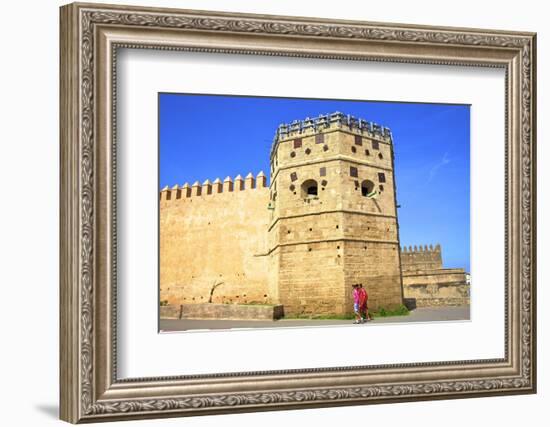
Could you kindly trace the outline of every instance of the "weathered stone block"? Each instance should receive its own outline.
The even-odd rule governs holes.
[[[167,305],[163,306],[160,306],[160,318],[163,319],[180,319],[181,317],[181,306],[179,305]]]
[[[276,320],[284,316],[283,305],[251,305],[229,304],[183,304],[181,307],[181,319],[197,319],[252,320]]]

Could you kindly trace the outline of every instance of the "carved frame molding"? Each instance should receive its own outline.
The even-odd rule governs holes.
[[[61,137],[60,340],[61,419],[78,422],[296,408],[527,393],[536,391],[536,303],[535,70],[535,34],[530,33],[430,27],[304,18],[86,4],[73,4],[61,7],[61,40],[60,133]],[[393,365],[343,367],[163,378],[116,379],[116,149],[116,53],[118,48],[183,50],[232,54],[275,55],[336,59],[501,67],[506,68],[506,168],[505,293],[506,297],[505,354],[504,359]]]

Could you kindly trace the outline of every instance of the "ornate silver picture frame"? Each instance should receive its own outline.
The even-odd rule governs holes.
[[[61,197],[60,206],[60,418],[72,423],[350,405],[526,393],[536,393],[536,115],[536,35],[531,33],[302,18],[89,4],[72,4],[61,7],[60,72]],[[498,67],[505,71],[505,141],[501,142],[505,151],[505,213],[504,289],[505,301],[503,358],[455,361],[318,368],[122,379],[117,374],[117,345],[121,343],[117,330],[117,232],[116,68],[117,50],[123,48],[311,58],[455,66]]]

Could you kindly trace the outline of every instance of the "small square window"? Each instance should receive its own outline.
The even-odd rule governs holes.
[[[350,167],[350,176],[353,177],[358,177],[358,169],[355,167]]]
[[[362,136],[358,135],[355,135],[355,145],[362,146]]]
[[[379,142],[374,140],[372,142],[372,148],[376,150],[380,149],[379,148]]]
[[[365,155],[368,156],[370,156],[370,152],[367,148],[365,151]]]
[[[323,144],[324,142],[324,134],[317,134],[315,137],[315,143],[318,144]]]
[[[320,176],[326,176],[326,167],[322,167],[321,169],[320,167]]]
[[[294,140],[294,148],[300,148],[302,145],[302,139],[300,138],[298,138]]]
[[[383,173],[378,173],[378,179],[380,183],[385,183],[386,181],[385,174]]]
[[[297,180],[298,178],[297,179],[297,174],[298,173],[294,172],[290,174],[291,181],[293,182]]]

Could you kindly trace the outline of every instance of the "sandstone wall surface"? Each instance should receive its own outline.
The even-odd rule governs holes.
[[[164,306],[160,308],[160,317],[163,319],[202,319],[225,320],[277,320],[284,316],[283,306],[279,305],[250,305],[228,304],[204,303],[206,304],[188,304]]]
[[[213,294],[213,303],[272,303],[276,298],[276,292],[270,285],[270,264],[266,231],[269,224],[269,191],[265,186],[265,180],[258,179],[257,185],[251,177],[243,180],[237,179],[217,184],[195,185],[190,192],[173,190],[161,192],[160,211],[160,299],[171,304],[208,303],[212,286],[219,283]]]
[[[412,272],[422,270],[429,270],[442,269],[443,267],[441,248],[439,244],[435,245],[435,247],[432,245],[402,247],[401,258],[402,268],[403,272]]]
[[[269,236],[271,250],[277,250],[279,270],[278,284],[280,300],[288,314],[344,314],[353,312],[352,283],[369,283],[372,307],[392,307],[402,303],[402,292],[399,256],[399,244],[394,191],[392,146],[390,138],[377,135],[367,135],[359,129],[333,124],[328,127],[291,132],[279,140],[272,154],[272,167],[271,200],[273,207]],[[307,189],[311,186],[316,187],[316,195],[308,194]]]
[[[470,287],[466,281],[466,276],[463,269],[438,269],[432,270],[418,271],[414,273],[403,273],[403,281],[404,297],[408,300],[412,299],[417,307],[434,306],[449,306],[470,305]]]

